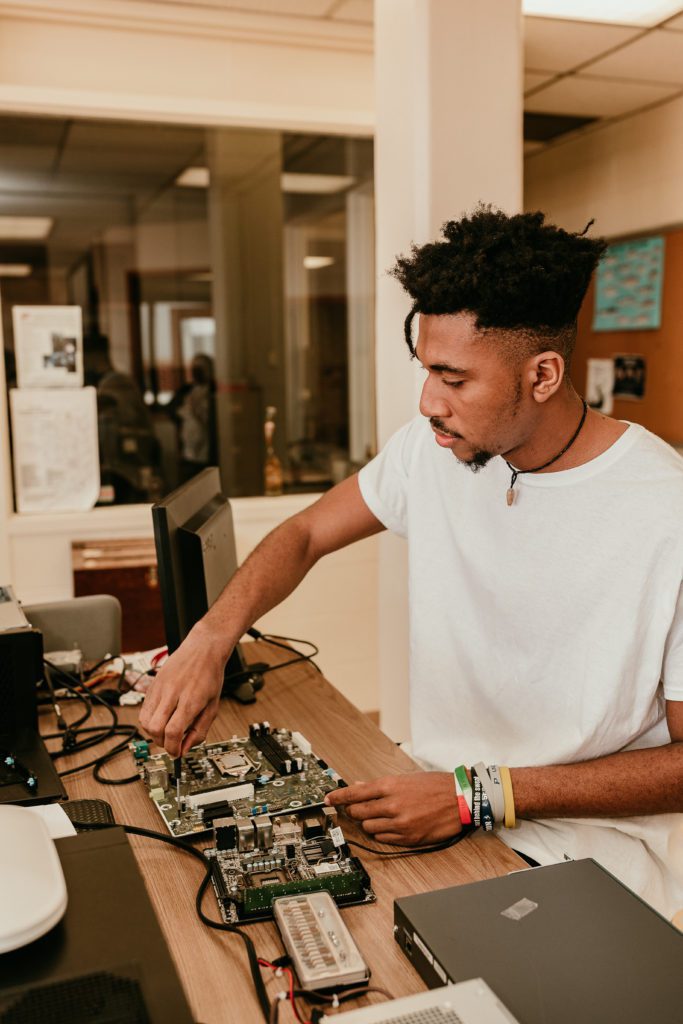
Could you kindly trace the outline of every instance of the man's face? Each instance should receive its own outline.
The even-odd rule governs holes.
[[[420,315],[416,355],[427,374],[420,399],[420,413],[430,420],[437,444],[450,450],[456,458],[476,471],[496,455],[509,453],[523,442],[530,432],[534,403],[523,399],[522,374],[523,361],[507,356],[503,345],[497,346],[491,329],[486,337],[474,327],[475,318],[470,313],[451,315]]]

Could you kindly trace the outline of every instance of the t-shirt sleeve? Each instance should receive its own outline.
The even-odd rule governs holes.
[[[665,650],[662,675],[663,691],[665,699],[674,701],[683,700],[683,583],[680,589],[674,617],[669,633]]]
[[[413,420],[394,434],[376,457],[360,470],[358,479],[362,497],[370,510],[386,528],[405,538],[407,531],[407,495],[411,452],[420,421]]]

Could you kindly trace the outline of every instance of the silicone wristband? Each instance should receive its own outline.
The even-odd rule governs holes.
[[[492,786],[493,804],[494,816],[496,823],[500,823],[504,822],[505,812],[505,801],[503,788],[499,770],[497,765],[490,765],[487,769],[491,780]]]
[[[499,770],[505,798],[505,819],[504,821],[505,827],[511,829],[516,827],[516,819],[513,790],[509,766],[499,766]]]

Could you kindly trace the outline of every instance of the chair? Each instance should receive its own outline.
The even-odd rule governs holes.
[[[43,634],[44,652],[70,650],[76,647],[81,651],[85,661],[97,662],[107,655],[119,655],[121,651],[121,605],[116,597],[109,595],[90,595],[61,601],[22,606],[29,623]]]

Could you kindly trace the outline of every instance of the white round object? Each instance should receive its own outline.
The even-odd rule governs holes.
[[[0,954],[19,948],[41,937],[60,921],[65,912],[67,904],[67,889],[60,861],[55,846],[43,821],[26,808],[19,806],[0,806],[0,880]]]

